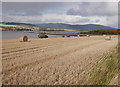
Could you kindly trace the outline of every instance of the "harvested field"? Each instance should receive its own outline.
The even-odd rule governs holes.
[[[3,80],[3,84],[12,84],[17,85],[15,84],[24,85],[54,85],[60,85],[75,84],[73,85],[81,84],[83,78],[85,78],[86,74],[89,74],[89,71],[93,68],[95,64],[99,62],[103,56],[104,56],[117,46],[118,42],[118,37],[116,36],[112,36],[112,38],[113,39],[105,41],[104,36],[93,36],[89,37],[81,37],[61,38],[56,38],[36,39],[30,39],[30,41],[26,42],[19,42],[19,38],[18,40],[3,40],[2,44],[2,54]]]

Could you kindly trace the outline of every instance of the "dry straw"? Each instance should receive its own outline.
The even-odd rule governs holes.
[[[28,37],[27,36],[23,36],[21,37],[20,38],[20,42],[27,42],[28,41]]]
[[[90,35],[85,35],[88,37],[90,37]]]
[[[106,37],[105,33],[103,36]]]
[[[111,36],[105,36],[105,40],[111,40]]]

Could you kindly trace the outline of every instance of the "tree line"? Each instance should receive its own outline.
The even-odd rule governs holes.
[[[116,35],[120,34],[120,30],[118,29],[107,29],[105,30],[93,30],[86,32],[80,32],[80,34],[87,34],[100,35],[106,34],[107,35]]]

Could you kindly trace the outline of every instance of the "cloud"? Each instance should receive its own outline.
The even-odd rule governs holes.
[[[82,16],[78,16],[68,15],[70,16],[63,14],[64,15],[56,14],[46,14],[48,15],[43,15],[41,18],[41,22],[46,23],[62,23],[73,24],[77,24],[89,22],[89,19],[88,18],[80,17]]]
[[[118,2],[120,0],[5,0],[2,2]]]
[[[63,14],[64,15],[59,14],[61,15],[57,14],[44,14],[46,15],[36,16],[22,16],[8,15],[3,15],[2,20],[7,22],[7,21],[11,22],[15,21],[13,22],[20,22],[35,23],[61,23],[76,24],[85,23],[91,21],[87,18],[84,18],[80,16],[74,16],[70,15],[70,16]]]
[[[62,14],[64,15],[59,14],[61,15],[55,14],[43,14],[45,15],[37,16],[20,16],[8,15],[4,15],[3,17],[3,21],[16,22],[22,22],[35,24],[44,23],[59,23],[74,24],[72,25],[79,24],[77,25],[86,24],[99,24],[108,26],[117,27],[117,16],[111,16],[111,18],[107,17],[108,16],[104,17],[100,17],[96,16],[92,17],[86,17],[78,16],[70,15]]]
[[[49,2],[3,2],[2,6],[3,12],[3,14],[7,14],[16,15],[27,16],[25,15],[29,16],[40,15],[45,14],[50,12],[50,13],[54,12],[57,13],[58,12],[59,13],[65,9],[66,8],[68,7],[64,4],[68,4],[67,5],[69,4],[62,2],[51,2],[53,3]]]
[[[108,26],[117,27],[118,22],[117,19],[117,3],[109,2],[108,3],[102,2],[89,2],[84,3],[80,2],[60,2],[25,2],[4,2],[3,5],[3,18],[2,16],[3,21],[10,22],[16,22],[31,23],[35,24],[44,23],[58,23],[75,24],[80,24],[78,25],[85,24],[99,24]]]
[[[91,2],[87,3],[89,2],[83,2],[85,3],[80,3],[77,8],[72,8],[67,11],[68,16],[69,15],[73,15],[88,16],[114,16],[118,14],[118,3],[114,2],[100,2],[102,3],[98,2],[93,2],[89,3]]]
[[[49,5],[47,5],[49,3],[43,4],[45,3],[30,2],[3,2],[2,7],[3,9],[3,13],[7,14],[16,15],[29,15],[27,16],[34,15],[40,15],[41,14],[43,10],[47,8],[46,6],[46,4],[49,8]]]

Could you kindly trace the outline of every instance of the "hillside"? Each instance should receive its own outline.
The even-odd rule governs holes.
[[[36,30],[36,27],[38,31],[39,29],[42,30],[52,30],[57,29],[61,30],[65,29],[68,30],[66,29],[72,30],[70,29],[75,30],[99,30],[112,29],[116,29],[108,26],[93,24],[79,25],[73,25],[61,23],[50,23],[36,24],[21,23],[9,22],[3,22],[3,25],[9,26],[13,25],[11,26],[15,25],[13,26],[22,26],[23,27],[24,25],[24,29],[27,25],[27,28],[30,28],[28,29],[33,28],[32,30]]]
[[[45,23],[43,24],[35,24],[38,26],[42,27],[46,27],[59,28],[71,29],[84,30],[98,30],[111,29],[116,29],[108,26],[100,25],[93,24],[79,25],[73,25],[61,23]]]
[[[33,24],[23,23],[11,22],[2,22],[2,24],[9,25],[25,25],[32,26],[36,26]]]

